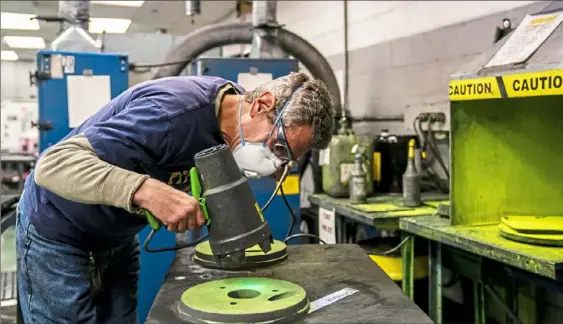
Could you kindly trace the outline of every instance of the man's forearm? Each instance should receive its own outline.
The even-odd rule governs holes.
[[[134,211],[132,199],[135,192],[148,176],[129,171],[112,165],[100,159],[96,154],[87,138],[83,135],[78,135],[57,144],[51,148],[40,158],[35,169],[34,177],[37,184],[68,200],[88,204],[100,204],[123,208],[130,212]]]

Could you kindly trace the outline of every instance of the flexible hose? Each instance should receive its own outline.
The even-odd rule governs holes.
[[[272,202],[276,195],[278,191],[279,191],[289,172],[289,166],[286,165],[283,173],[281,178],[276,187],[274,191],[266,203],[261,209],[262,214],[264,212],[265,212]]]
[[[153,77],[154,79],[179,75],[184,68],[194,59],[205,52],[214,48],[234,44],[252,44],[252,23],[222,23],[203,27],[196,30],[188,35],[181,44],[168,53],[164,62],[176,62],[179,64],[166,65],[159,68]],[[288,54],[294,57],[304,65],[314,77],[319,79],[324,82],[332,96],[336,117],[341,113],[341,96],[339,86],[331,66],[321,53],[313,46],[299,36],[281,27],[278,31],[278,41],[281,48]]]

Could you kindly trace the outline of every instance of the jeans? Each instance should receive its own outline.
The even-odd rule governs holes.
[[[137,286],[139,270],[139,244],[135,236],[126,244],[101,252],[94,253],[69,245],[46,239],[39,234],[29,220],[20,201],[16,225],[16,248],[17,252],[19,301],[25,324],[110,323],[137,324]]]

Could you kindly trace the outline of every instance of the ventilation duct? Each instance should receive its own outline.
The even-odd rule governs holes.
[[[59,9],[58,11],[59,17],[63,19],[63,30],[51,44],[51,49],[58,51],[91,52],[100,52],[100,45],[87,33],[90,15],[89,0],[81,0],[79,1],[59,1]]]
[[[179,45],[167,54],[165,61],[178,63],[160,67],[155,74],[153,79],[179,75],[186,67],[190,62],[205,52],[214,48],[228,45],[239,44],[251,44],[253,39],[253,31],[252,24],[246,23],[223,23],[202,27],[189,34]],[[332,68],[324,57],[315,47],[299,36],[291,32],[280,27],[277,31],[278,42],[281,49],[286,53],[292,56],[303,64],[314,77],[319,79],[324,82],[332,96],[336,114],[338,116],[341,110],[341,100],[340,89]]]
[[[200,14],[201,12],[201,1],[199,0],[193,0],[191,1],[185,1],[185,14],[190,17],[192,17]]]
[[[280,27],[276,19],[277,11],[277,1],[268,0],[266,1],[258,1],[253,1],[252,18],[252,43],[250,57],[253,58],[281,58],[285,57],[285,53],[280,48],[277,35]]]

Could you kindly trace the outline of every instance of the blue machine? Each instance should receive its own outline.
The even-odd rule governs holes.
[[[90,94],[97,96],[107,96],[108,101],[116,97],[128,88],[128,59],[126,55],[114,54],[71,52],[39,51],[37,55],[37,71],[36,75],[38,88],[39,120],[38,127],[40,132],[39,139],[39,148],[40,152],[64,138],[81,119],[85,120],[95,112],[92,111],[80,111],[81,107],[86,107]],[[175,252],[148,253],[141,249],[140,260],[141,267],[139,280],[138,305],[139,323],[144,323],[159,289],[171,264],[175,257]],[[155,236],[151,244],[158,246],[170,246],[175,244],[175,234],[165,231],[159,231]],[[139,240],[143,242],[151,230],[148,226],[139,235]],[[89,87],[89,85],[99,85],[99,87]],[[103,104],[93,108],[99,109]],[[76,104],[81,102],[81,106]]]
[[[261,74],[271,74],[272,79],[287,75],[298,70],[298,65],[297,61],[290,59],[267,59],[223,58],[208,58],[195,60],[191,66],[191,75],[197,75],[216,76],[239,83],[241,73],[245,76]],[[267,210],[264,215],[271,228],[274,239],[279,240],[284,240],[291,225],[291,216],[281,197],[276,197]],[[283,188],[286,196],[297,217],[292,234],[299,233],[300,217],[299,184],[299,176],[297,168],[294,168],[284,183]],[[276,181],[272,179],[267,178],[263,179],[249,179],[252,190],[259,205],[263,206],[270,197],[276,186]],[[197,238],[200,234],[195,232],[191,235],[191,239]],[[288,244],[297,244],[300,240],[291,240]],[[204,227],[201,232],[205,235],[206,230]]]

